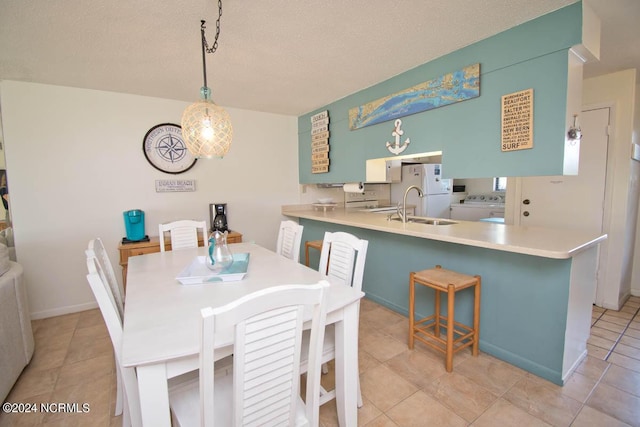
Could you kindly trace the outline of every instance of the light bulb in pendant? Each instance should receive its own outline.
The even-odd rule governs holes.
[[[215,133],[213,128],[211,124],[211,120],[210,117],[205,117],[203,120],[202,124],[201,135],[202,139],[203,139],[207,141],[212,141]]]

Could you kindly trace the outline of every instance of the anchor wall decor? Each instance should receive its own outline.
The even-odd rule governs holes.
[[[404,131],[400,129],[402,122],[400,119],[396,119],[394,125],[395,125],[394,129],[391,134],[395,139],[395,143],[386,142],[386,146],[389,151],[394,154],[397,155],[403,152],[407,148],[410,143],[410,139],[408,137],[401,146],[400,141],[401,137],[404,133]]]

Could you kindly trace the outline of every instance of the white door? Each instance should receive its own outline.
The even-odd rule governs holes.
[[[527,226],[542,226],[552,228],[570,228],[598,233],[602,232],[607,160],[609,114],[610,108],[602,108],[582,112],[580,123],[583,136],[580,142],[579,174],[575,176],[547,176],[522,178],[521,184],[520,213],[520,224]]]

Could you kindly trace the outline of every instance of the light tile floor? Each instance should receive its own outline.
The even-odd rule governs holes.
[[[359,344],[361,383],[364,405],[359,411],[359,425],[366,426],[605,426],[640,426],[640,297],[632,297],[619,312],[594,307],[591,337],[588,346],[589,355],[562,388],[484,353],[475,359],[465,350],[455,356],[453,373],[445,373],[443,356],[420,344],[412,351],[407,349],[407,318],[366,299],[361,304],[360,339]],[[121,417],[114,417],[115,375],[111,345],[105,325],[98,309],[33,322],[36,345],[34,357],[8,396],[7,402],[42,402],[89,403],[89,413],[36,413],[17,415],[0,414],[0,426],[121,426]],[[337,425],[334,401],[321,408],[321,425],[327,427]],[[322,378],[331,388],[332,373]]]

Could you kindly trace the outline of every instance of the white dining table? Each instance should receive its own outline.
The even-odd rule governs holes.
[[[198,369],[200,308],[221,306],[257,290],[283,284],[313,284],[324,278],[319,272],[252,243],[239,243],[228,246],[234,254],[249,253],[249,262],[246,275],[240,281],[226,282],[214,282],[192,285],[183,285],[175,278],[198,256],[205,255],[205,248],[184,249],[143,255],[129,258],[123,331],[122,358],[123,367],[136,367],[143,425],[157,427],[171,425],[168,392],[168,379]],[[365,293],[340,284],[331,284],[328,291],[328,304],[327,323],[335,323],[336,355],[335,365],[336,379],[336,401],[340,426],[357,426],[358,329],[359,303]],[[216,359],[231,354],[232,335],[216,336]]]

